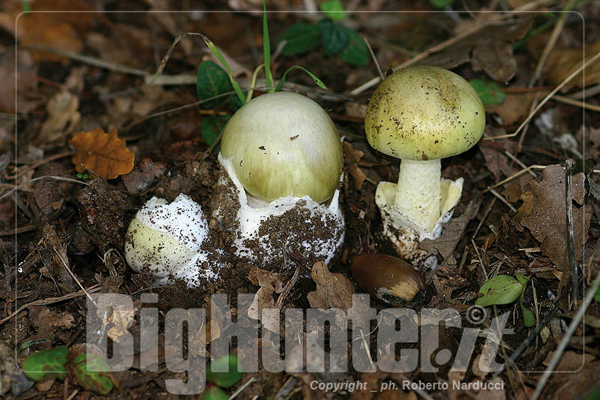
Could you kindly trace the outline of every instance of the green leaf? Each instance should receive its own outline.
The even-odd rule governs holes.
[[[350,39],[347,28],[335,23],[330,18],[326,18],[318,21],[318,27],[320,34],[321,32],[323,46],[326,54],[337,54],[348,46]]]
[[[70,350],[65,346],[60,346],[55,348],[35,352],[29,355],[23,364],[23,371],[29,378],[36,381],[48,378],[57,378],[61,380],[67,376],[68,372],[65,366],[67,362],[67,357]]]
[[[477,299],[476,305],[483,306],[509,304],[518,299],[525,286],[516,279],[507,275],[499,275],[487,281],[481,288],[479,292],[483,296]]]
[[[455,0],[429,0],[430,4],[435,8],[440,9],[444,9],[449,6],[453,4]]]
[[[343,6],[340,0],[329,0],[331,1],[326,1],[320,4],[320,9],[329,17],[335,20],[344,20],[346,16]]]
[[[197,93],[199,100],[205,100],[232,91],[233,88],[227,72],[212,61],[203,61],[198,68],[196,85]],[[203,103],[199,106],[204,109],[211,109],[215,107],[219,99],[215,99]]]
[[[599,288],[594,297],[594,299],[598,302],[600,302],[600,290]]]
[[[114,383],[109,372],[109,367],[104,359],[94,355],[86,353],[81,353],[73,361],[71,368],[80,385],[86,390],[92,391],[102,395],[106,395],[112,391]]]
[[[526,307],[524,306],[522,302],[521,302],[520,306],[522,311],[524,323],[525,327],[529,328],[535,326],[535,317],[532,311],[531,311]]]
[[[522,284],[525,286],[527,285],[530,279],[529,277],[525,276],[518,272],[515,273],[515,278]]]
[[[243,375],[242,373],[238,371],[239,361],[235,355],[231,354],[220,359],[213,361],[209,366],[207,372],[207,381],[214,383],[220,387],[225,388],[232,386],[242,379]],[[214,370],[225,370],[228,369],[228,372],[214,372]]]
[[[519,301],[521,309],[523,315],[524,325],[529,328],[535,326],[535,317],[533,313],[525,306],[524,305],[524,296],[525,290],[523,290],[519,298]],[[528,282],[529,278],[527,278]]]
[[[371,58],[370,53],[366,44],[363,38],[359,33],[354,30],[349,28],[342,27],[346,29],[350,39],[349,45],[338,54],[341,59],[352,65],[359,66],[366,66]]]
[[[287,76],[288,72],[295,69],[299,69],[303,71],[309,75],[317,85],[318,86],[323,89],[327,89],[327,88],[323,82],[315,75],[303,67],[299,66],[296,65],[289,68],[285,72],[278,84],[275,90],[276,91],[280,91],[282,88]]]
[[[201,399],[204,400],[227,400],[228,398],[227,394],[225,393],[219,388],[215,386],[209,386],[203,393]]]
[[[475,79],[470,81],[470,83],[480,97],[484,105],[495,105],[504,102],[506,95],[502,88],[495,82],[479,79]]]
[[[206,143],[209,147],[213,145],[216,141],[227,122],[231,117],[229,114],[224,116],[206,116],[202,119],[201,124],[201,132],[204,139]],[[219,150],[220,146],[219,144],[212,150],[217,154]]]
[[[286,43],[282,51],[282,54],[287,55],[293,55],[304,54],[318,46],[321,42],[321,39],[317,25],[303,23],[294,25],[285,30],[280,37],[279,41],[281,42],[285,39]]]

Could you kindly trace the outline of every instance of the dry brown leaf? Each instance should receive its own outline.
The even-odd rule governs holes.
[[[552,378],[549,383],[548,391],[554,399],[589,399],[594,397],[589,395],[596,390],[598,386],[598,377],[600,374],[600,361],[585,363],[581,368],[577,368],[577,373],[559,373],[553,374]]]
[[[512,48],[512,43],[526,34],[531,24],[531,18],[525,17],[513,22],[494,25],[487,28],[484,35],[478,32],[454,43],[453,45],[438,53],[433,54],[423,61],[424,64],[434,65],[449,69],[462,64],[470,60],[474,70],[483,70],[493,79],[500,82],[507,82],[513,77],[517,70]],[[465,29],[472,27],[473,21],[464,20]],[[483,20],[483,16],[479,18]]]
[[[519,209],[515,219],[530,230],[532,234],[541,244],[540,248],[545,255],[549,257],[559,270],[563,272],[563,279],[568,277],[570,271],[568,265],[567,240],[566,195],[565,170],[559,165],[551,165],[544,169],[542,182],[533,181],[529,183],[531,189],[525,192],[522,196],[523,204]],[[573,224],[576,258],[581,260],[584,245],[588,238],[588,233],[591,217],[591,212],[588,207],[578,207],[573,205]],[[585,194],[585,177],[582,172],[572,177],[573,201],[582,206]]]
[[[420,243],[419,247],[425,250],[429,253],[435,254],[439,254],[443,259],[441,266],[446,266],[451,267],[456,266],[457,262],[453,254],[456,247],[461,239],[468,224],[477,214],[480,205],[473,199],[468,205],[466,209],[461,216],[454,218],[445,226],[443,236],[434,240],[425,240]]]
[[[503,103],[496,105],[490,105],[485,107],[487,113],[497,113],[503,120],[506,125],[512,125],[524,119],[524,117],[528,115],[532,104],[536,96],[536,92],[530,91],[531,92],[519,93],[506,93],[506,97]],[[542,99],[550,91],[539,91],[539,99]]]
[[[33,306],[29,308],[30,316],[33,325],[39,328],[53,327],[60,328],[71,328],[75,327],[75,320],[72,314],[67,311],[57,312],[53,311],[45,306]]]
[[[330,272],[327,266],[324,262],[319,261],[313,265],[311,275],[317,286],[316,291],[310,292],[307,297],[312,308],[338,308],[345,311],[352,306],[352,296],[354,293],[354,286],[350,280],[342,274]]]
[[[43,124],[40,133],[31,144],[40,145],[57,140],[73,131],[77,126],[82,115],[77,111],[79,106],[79,99],[69,92],[65,90],[56,94],[47,104],[48,118]]]
[[[113,130],[111,134],[107,134],[101,128],[97,128],[89,132],[79,132],[68,142],[77,150],[77,154],[71,159],[78,173],[82,173],[86,170],[91,170],[97,175],[109,179],[113,179],[121,175],[128,174],[133,169],[134,163],[134,155],[131,151],[127,149],[125,141],[118,138],[116,130]]]
[[[581,354],[573,351],[565,351],[562,355],[558,363],[555,367],[553,371],[562,372],[576,372],[581,369],[584,365],[593,361],[597,358],[591,354],[585,353]],[[555,351],[551,351],[543,362],[544,366],[548,366],[555,354]]]
[[[116,342],[120,342],[122,338],[127,338],[129,334],[128,330],[134,323],[136,313],[139,309],[139,306],[130,307],[129,302],[124,302],[109,306],[105,303],[110,301],[110,295],[106,298],[101,296],[97,299],[98,305],[96,311],[97,317],[101,319],[103,325],[103,329],[106,329],[106,333],[109,338]]]
[[[490,77],[496,81],[506,83],[514,76],[517,70],[517,63],[513,55],[512,44],[505,41],[497,41],[489,43],[481,41],[473,47],[471,62],[472,66],[475,71],[484,70]]]
[[[283,285],[279,274],[272,272],[263,270],[257,267],[253,267],[248,276],[249,280],[254,284],[260,286],[248,311],[248,316],[253,319],[257,320],[261,320],[263,328],[265,328],[275,333],[279,334],[279,320],[271,321],[263,320],[262,312],[263,308],[275,308],[275,302],[273,298],[274,293],[281,293],[283,290]]]
[[[26,14],[10,13],[5,12],[0,14],[0,27],[15,36],[15,22],[17,23],[18,29],[17,39],[20,46],[44,46],[79,53],[83,48],[83,43],[79,38],[74,28],[69,24],[56,19],[56,17],[49,13],[30,13]],[[71,61],[66,57],[52,52],[37,50],[31,50],[32,54],[37,63],[43,61],[68,63]]]
[[[345,141],[343,144],[345,159],[348,164],[348,173],[353,177],[355,184],[356,190],[361,190],[363,184],[367,177],[365,173],[359,168],[358,163],[364,154],[362,151],[354,149],[351,143]]]
[[[546,79],[549,84],[558,85],[574,72],[577,68],[581,67],[583,58],[583,49],[565,48],[557,48],[549,56],[546,66]],[[580,88],[586,87],[600,83],[600,60],[586,67],[585,72],[585,81],[583,81],[583,77],[581,73],[566,85],[566,89],[576,86]],[[585,52],[587,59],[600,52],[600,41],[585,47]]]

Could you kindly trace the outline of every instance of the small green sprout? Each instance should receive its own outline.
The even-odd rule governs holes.
[[[23,370],[26,376],[35,381],[54,379],[64,380],[68,375],[72,375],[82,388],[102,395],[106,395],[111,392],[114,385],[112,375],[108,372],[109,368],[105,360],[99,357],[86,353],[78,354],[70,350],[65,346],[57,346],[59,347],[42,350],[32,353],[26,359],[23,364]]]
[[[533,327],[535,324],[535,316],[524,304],[524,292],[530,278],[523,275],[517,272],[514,277],[506,275],[499,275],[487,281],[481,288],[479,294],[482,296],[477,299],[476,304],[484,307],[494,305],[501,305],[510,304],[518,299],[519,301],[523,316],[524,324],[527,327]]]
[[[239,370],[239,360],[235,355],[231,354],[220,359],[214,361],[209,365],[206,377],[207,381],[207,387],[202,396],[202,400],[220,400],[228,398],[227,394],[221,389],[231,387],[237,383],[242,379],[243,375]],[[217,371],[227,370],[227,372],[217,372]]]

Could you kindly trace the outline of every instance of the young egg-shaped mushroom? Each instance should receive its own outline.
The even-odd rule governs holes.
[[[168,283],[172,279],[182,279],[191,287],[199,286],[202,280],[210,280],[216,277],[221,266],[218,252],[205,249],[204,245],[209,241],[209,232],[207,223],[200,206],[185,194],[180,194],[173,202],[169,203],[164,199],[154,197],[147,201],[131,222],[126,235],[125,246],[125,257],[127,262],[135,272],[148,271],[156,278],[156,285]]]
[[[343,165],[343,154],[341,142],[336,126],[326,112],[314,101],[297,93],[275,92],[256,97],[236,112],[224,128],[221,145],[221,156],[226,159],[231,158],[236,175],[248,193],[258,199],[268,202],[287,196],[299,197],[308,196],[319,204],[331,198],[336,190]]]
[[[233,250],[237,256],[267,268],[282,268],[284,261],[299,257],[309,263],[321,260],[329,263],[344,239],[344,222],[339,205],[338,187],[343,164],[343,154],[340,136],[331,118],[317,103],[297,93],[275,92],[262,95],[252,100],[235,113],[224,129],[219,157],[223,174],[211,202],[212,214],[231,235],[226,235]]]
[[[369,103],[365,119],[365,130],[369,144],[382,153],[401,159],[398,183],[381,182],[377,188],[376,201],[382,213],[385,234],[392,240],[398,253],[409,260],[415,257],[417,244],[424,239],[435,239],[441,235],[442,224],[450,219],[452,210],[460,198],[463,182],[462,177],[456,181],[441,179],[441,159],[462,153],[474,146],[482,136],[485,128],[485,111],[480,98],[468,82],[457,74],[439,67],[417,66],[399,70],[385,79],[376,90]]]

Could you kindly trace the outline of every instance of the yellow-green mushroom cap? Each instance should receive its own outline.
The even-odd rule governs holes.
[[[440,159],[459,154],[473,147],[482,137],[485,127],[485,110],[479,96],[467,81],[455,73],[438,67],[428,66],[416,66],[399,70],[388,77],[381,83],[370,100],[365,117],[365,129],[368,142],[375,149],[385,154],[398,158],[418,161]]]
[[[259,96],[246,104],[235,113],[224,128],[221,144],[221,153],[224,158],[231,158],[236,175],[244,187],[252,196],[269,202],[287,196],[301,197],[308,196],[318,203],[322,203],[332,197],[338,184],[343,164],[343,151],[337,128],[329,116],[321,106],[309,98],[295,93],[277,92]]]

